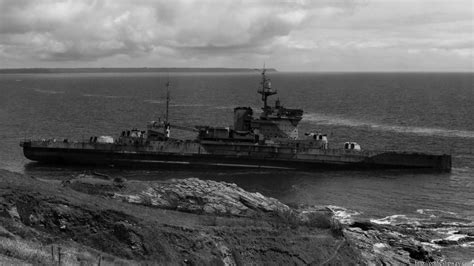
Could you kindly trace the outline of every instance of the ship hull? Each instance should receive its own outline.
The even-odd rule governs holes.
[[[406,153],[386,152],[376,153],[372,155],[356,155],[335,150],[319,154],[288,154],[283,153],[276,156],[267,152],[243,155],[235,153],[230,150],[219,154],[204,152],[186,153],[166,152],[108,149],[67,148],[49,147],[36,147],[32,145],[23,145],[24,156],[33,161],[74,165],[95,165],[134,168],[149,168],[170,166],[174,168],[189,167],[208,168],[212,167],[237,168],[248,168],[294,170],[302,169],[358,169],[362,170],[381,169],[425,169],[439,171],[449,171],[451,167],[451,157],[447,155],[432,155],[416,153]],[[208,150],[213,150],[211,146]]]

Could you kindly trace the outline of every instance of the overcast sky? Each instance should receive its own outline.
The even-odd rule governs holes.
[[[200,1],[102,0],[0,0],[0,68],[16,67],[259,67],[265,62],[267,66],[286,71],[473,71],[474,23],[474,0],[263,0],[259,1],[217,0]]]

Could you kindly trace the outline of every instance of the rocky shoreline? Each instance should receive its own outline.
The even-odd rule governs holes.
[[[420,262],[443,261],[442,255],[425,247],[417,236],[402,228],[365,222],[357,222],[347,225],[339,223],[331,209],[323,206],[305,206],[291,207],[273,198],[246,191],[234,184],[192,178],[163,181],[133,181],[90,174],[80,175],[65,181],[40,180],[2,170],[0,176],[0,261],[7,263],[31,263],[48,264],[62,257],[62,263],[73,264],[89,263],[114,264],[158,263],[243,265],[250,264],[409,264]]]

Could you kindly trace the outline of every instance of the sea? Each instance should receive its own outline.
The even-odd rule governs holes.
[[[301,136],[305,132],[320,132],[328,134],[330,148],[341,147],[345,141],[356,141],[364,149],[381,149],[452,154],[453,166],[451,173],[416,172],[405,170],[339,171],[316,170],[310,171],[252,170],[240,169],[228,170],[194,169],[132,170],[111,168],[91,169],[80,167],[47,166],[31,162],[23,156],[19,142],[25,139],[50,139],[88,140],[90,136],[117,136],[124,130],[134,128],[144,129],[148,121],[162,119],[165,112],[166,82],[171,81],[170,124],[192,127],[196,125],[230,126],[233,122],[233,108],[237,106],[250,106],[258,113],[262,104],[260,95],[256,93],[261,77],[259,72],[189,73],[168,72],[164,73],[70,73],[36,74],[0,74],[0,168],[40,178],[51,179],[64,179],[89,171],[139,180],[159,180],[194,177],[235,183],[248,191],[257,191],[291,205],[328,205],[334,210],[341,221],[349,223],[356,220],[370,220],[375,223],[398,225],[416,229],[431,235],[424,243],[426,247],[442,252],[450,262],[472,262],[474,256],[474,73],[315,73],[267,72],[278,94],[270,98],[270,103],[279,98],[284,107],[304,109],[304,115],[299,130]],[[195,133],[172,128],[171,135],[181,138],[194,138]]]

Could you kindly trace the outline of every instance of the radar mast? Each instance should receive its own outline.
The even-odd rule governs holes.
[[[261,74],[262,75],[261,88],[258,89],[257,92],[262,95],[262,100],[264,104],[263,108],[261,109],[265,110],[269,108],[267,102],[267,98],[272,95],[277,94],[277,91],[272,89],[271,86],[271,80],[267,78],[266,77],[265,72],[266,74],[265,64]]]

